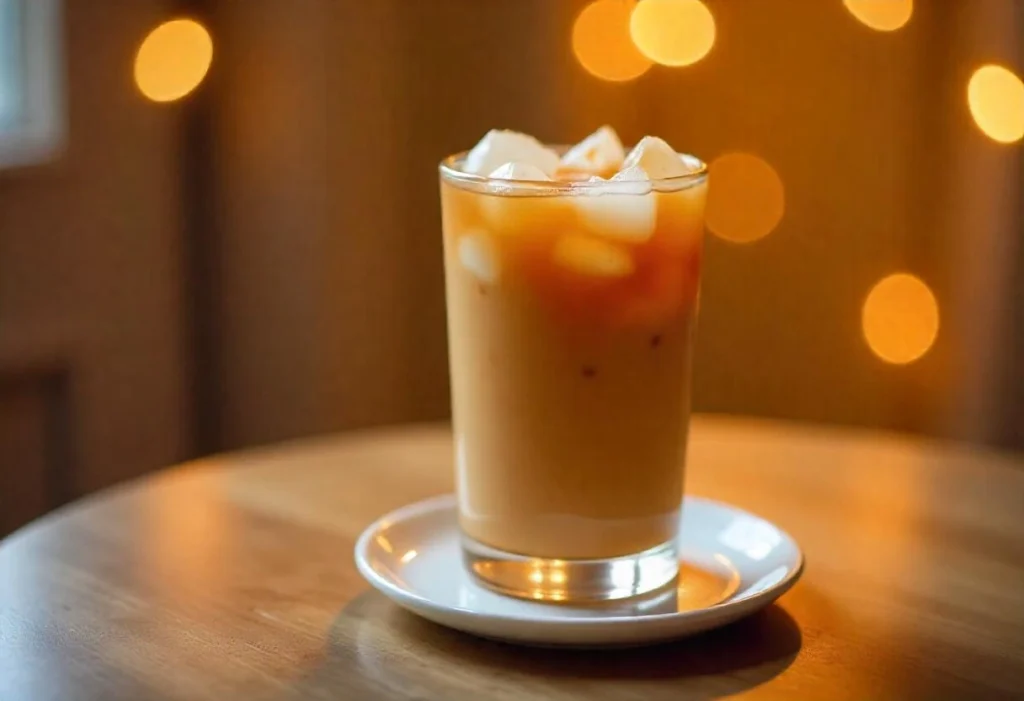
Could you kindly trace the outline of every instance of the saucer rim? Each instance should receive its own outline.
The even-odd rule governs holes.
[[[547,625],[552,624],[585,628],[637,622],[641,621],[646,625],[655,625],[660,622],[689,620],[698,621],[738,607],[746,608],[763,601],[767,605],[789,591],[802,575],[805,568],[805,554],[797,541],[786,531],[772,522],[744,508],[722,501],[695,495],[684,495],[683,506],[688,502],[702,502],[710,506],[736,511],[758,519],[770,525],[791,543],[796,552],[796,564],[784,578],[775,584],[750,596],[738,598],[731,596],[713,604],[689,611],[641,615],[615,615],[580,618],[560,616],[561,604],[552,604],[550,613],[542,616],[500,613],[440,604],[434,600],[400,587],[374,570],[366,561],[370,540],[386,524],[404,520],[437,510],[457,508],[457,496],[453,493],[444,493],[402,506],[378,518],[363,530],[356,542],[353,554],[358,571],[372,585],[392,597],[418,607],[441,613],[453,613],[481,620],[514,622],[521,624]],[[482,583],[481,589],[487,589]]]

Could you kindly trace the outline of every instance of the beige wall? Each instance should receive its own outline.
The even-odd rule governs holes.
[[[67,0],[63,4],[67,69],[68,137],[66,153],[51,165],[0,172],[0,396],[6,427],[0,427],[0,470],[5,476],[0,501],[35,499],[50,504],[38,472],[52,462],[50,452],[64,450],[75,471],[61,489],[71,496],[174,462],[191,452],[186,422],[185,343],[182,329],[177,152],[177,111],[145,103],[135,92],[130,75],[134,51],[147,30],[162,19],[169,3],[147,0],[126,3]],[[54,378],[66,377],[66,390],[52,392]]]

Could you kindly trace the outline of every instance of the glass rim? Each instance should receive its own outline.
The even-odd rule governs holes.
[[[638,181],[617,181],[605,180],[597,182],[562,180],[557,181],[509,180],[468,173],[459,169],[458,165],[467,155],[469,151],[462,151],[446,157],[440,162],[438,169],[443,180],[485,193],[506,195],[515,194],[577,195],[595,192],[614,194],[638,194]],[[651,190],[662,192],[683,190],[705,182],[709,169],[704,162],[693,155],[680,153],[679,157],[693,169],[684,174],[667,178],[650,179]],[[571,146],[551,146],[561,154]]]

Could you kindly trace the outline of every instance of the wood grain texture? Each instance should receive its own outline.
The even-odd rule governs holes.
[[[733,502],[779,523],[802,543],[809,562],[803,580],[775,606],[733,626],[679,643],[628,651],[578,652],[523,649],[479,640],[415,619],[370,590],[355,571],[351,553],[357,533],[383,511],[452,488],[450,435],[443,427],[415,427],[304,442],[193,463],[82,501],[21,530],[0,544],[0,697],[5,701],[199,699],[705,699],[731,695],[759,699],[1019,699],[1024,687],[1024,462],[1012,457],[885,435],[706,417],[695,419],[687,480],[690,492]]]

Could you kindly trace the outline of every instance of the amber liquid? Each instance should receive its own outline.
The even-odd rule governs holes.
[[[654,234],[642,241],[626,241],[586,229],[571,196],[504,196],[471,191],[443,181],[442,194],[448,322],[460,524],[465,533],[483,544],[512,553],[549,559],[607,558],[637,553],[673,540],[678,523],[689,412],[689,371],[701,253],[705,185],[701,182],[684,190],[645,195],[658,198]],[[466,251],[486,253],[483,265],[467,263]]]

